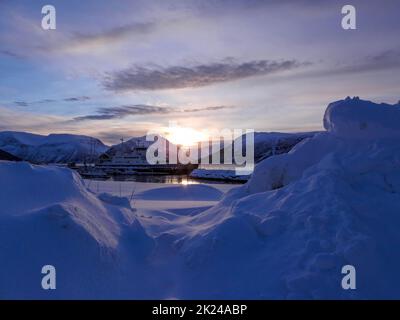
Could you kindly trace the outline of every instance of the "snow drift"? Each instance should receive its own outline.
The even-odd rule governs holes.
[[[294,298],[298,299],[329,298],[400,298],[400,254],[396,248],[400,245],[400,152],[398,120],[400,116],[399,105],[380,105],[355,98],[336,102],[329,105],[323,121],[327,131],[303,141],[287,154],[271,157],[260,163],[247,184],[230,192],[218,205],[194,217],[190,224],[194,226],[180,241],[181,249],[188,263],[202,268],[202,273],[194,280],[199,289],[197,294],[186,293],[192,297],[241,298]],[[349,263],[357,270],[357,290],[343,290],[341,286],[341,268]],[[213,287],[206,283],[210,276],[214,278]]]
[[[62,168],[34,166],[27,163],[0,162],[0,255],[1,266],[0,281],[0,298],[63,298],[67,297],[84,298],[118,297],[127,290],[134,295],[125,282],[127,278],[140,283],[140,273],[135,274],[136,264],[134,260],[151,250],[152,240],[147,236],[130,207],[122,207],[117,197],[97,197],[86,189],[78,175],[71,170]],[[41,267],[48,264],[55,265],[57,272],[57,283],[58,289],[51,293],[40,288]],[[132,269],[127,277],[121,276],[126,267]],[[124,268],[118,267],[123,263]]]
[[[400,138],[400,132],[399,128],[400,118],[400,104],[395,105],[391,105],[384,103],[378,105],[361,100],[357,96],[353,99],[348,97],[345,101],[340,101],[330,104],[327,109],[324,118],[324,128],[336,136],[351,138],[363,138],[367,139],[390,138]]]

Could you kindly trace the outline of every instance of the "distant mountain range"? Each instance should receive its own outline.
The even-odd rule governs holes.
[[[143,147],[143,146],[147,148],[155,142],[153,141],[148,141],[146,140],[146,136],[142,136],[140,137],[135,137],[121,143],[111,146],[106,152],[107,156],[112,156],[116,154],[117,152],[122,151],[128,152],[132,149],[136,147]],[[175,145],[165,138],[161,136],[158,136],[157,139],[161,139],[165,143],[166,149],[166,159],[168,159],[168,151],[171,145],[172,146],[176,147],[176,145]]]
[[[255,164],[271,156],[289,152],[293,147],[304,139],[314,136],[317,132],[284,133],[276,132],[254,132],[254,158]],[[242,144],[242,153],[245,154],[246,148],[246,135],[241,135],[243,136],[237,138],[234,142],[235,145]],[[221,162],[225,157],[224,155],[227,149],[225,149],[221,146],[220,152],[220,156]],[[235,163],[234,162],[233,157],[231,162]]]
[[[61,134],[51,134],[46,136],[22,132],[4,131],[6,132],[0,132],[0,149],[21,159],[34,163],[58,163],[79,162],[96,158],[107,150],[109,148],[99,140],[91,137],[81,135]]]
[[[137,146],[144,146],[149,147],[154,142],[150,141],[146,141],[146,136],[141,136],[143,137],[135,137],[121,143],[111,146],[106,152],[108,155],[112,156],[114,155],[119,151],[125,150],[129,150]]]
[[[314,136],[317,132],[306,132],[292,133],[270,132],[254,132],[254,139],[255,163],[259,162],[270,156],[289,152],[296,144],[300,142],[304,139]],[[243,135],[242,139],[243,145],[245,142],[245,135]]]
[[[117,151],[123,149],[128,150],[138,145],[149,147],[153,142],[146,141],[146,137],[135,137],[119,144],[109,147],[104,144],[98,139],[87,136],[67,134],[51,134],[46,136],[22,132],[5,131],[0,133],[0,150],[2,150],[11,156],[34,163],[62,163],[92,161],[96,160],[100,155],[105,153],[110,156],[115,155]],[[271,132],[256,132],[254,137],[255,157],[255,161],[258,162],[272,155],[289,152],[295,145],[304,139],[313,136],[316,132],[287,133]],[[245,144],[245,135],[236,140],[235,144],[242,139],[242,143]],[[223,157],[223,150],[221,150],[221,160]]]

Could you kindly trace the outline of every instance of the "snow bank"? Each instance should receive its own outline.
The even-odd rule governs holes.
[[[199,268],[203,271],[194,280],[198,289],[197,293],[185,291],[192,298],[266,298],[313,299],[337,298],[341,299],[362,298],[400,298],[400,254],[397,249],[400,245],[400,151],[398,122],[400,111],[397,106],[379,105],[354,98],[330,104],[323,120],[328,131],[303,141],[288,153],[268,158],[255,167],[255,171],[247,184],[233,190],[216,206],[193,217],[189,224],[192,228],[183,237],[179,243],[187,264],[195,269]],[[342,266],[352,264],[357,270],[357,290],[342,290]],[[213,278],[213,285],[206,282]],[[349,139],[357,137],[366,139]]]
[[[77,222],[100,243],[106,246],[111,247],[115,246],[116,240],[117,228],[110,218],[101,202],[93,195],[86,190],[81,182],[79,177],[70,170],[61,168],[33,166],[25,162],[16,164],[11,162],[2,162],[0,168],[0,188],[2,191],[0,195],[0,209],[3,215],[16,215],[20,216],[32,214],[32,212],[43,211],[51,212],[62,208],[60,216],[63,216],[69,212],[70,218]]]
[[[125,267],[131,268],[135,273],[135,258],[140,264],[146,252],[151,252],[152,242],[139,223],[129,205],[117,206],[123,202],[109,197],[102,201],[86,189],[78,175],[69,169],[53,167],[34,166],[27,163],[17,163],[0,161],[0,259],[1,263],[0,284],[0,294],[2,298],[55,298],[68,297],[85,298],[118,296],[128,289],[122,283],[127,277],[133,282],[135,278],[133,273],[121,278],[121,268],[117,266],[123,261]],[[57,272],[58,289],[51,293],[40,288],[41,268],[48,264],[55,265]]]
[[[385,138],[400,138],[399,126],[400,120],[400,104],[392,105],[383,103],[378,104],[368,101],[361,100],[357,97],[353,99],[348,97],[344,100],[338,101],[330,104],[326,110],[324,118],[324,126],[327,131],[337,136],[351,138],[368,138],[372,139]]]

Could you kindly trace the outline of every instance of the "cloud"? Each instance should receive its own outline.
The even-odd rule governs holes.
[[[21,107],[26,107],[30,104],[24,101],[15,101],[14,104]]]
[[[107,107],[99,108],[96,114],[92,114],[83,116],[75,117],[72,121],[100,120],[120,119],[129,116],[136,115],[159,114],[184,113],[196,112],[207,111],[215,111],[224,109],[233,108],[232,106],[214,106],[197,108],[187,109],[177,109],[169,107],[164,107],[141,104],[136,105],[129,105],[114,107]]]
[[[57,102],[57,100],[53,99],[45,99],[41,100],[34,102],[32,103],[43,104]]]
[[[90,100],[91,98],[87,96],[80,96],[78,97],[71,97],[63,99],[63,101],[70,102],[77,102]]]
[[[331,77],[334,75],[349,75],[379,71],[392,70],[400,68],[400,49],[391,49],[363,57],[359,57],[354,61],[347,61],[343,63],[337,63],[333,65],[323,66],[323,68],[314,70],[309,70],[294,76],[296,78]]]
[[[138,104],[140,105],[130,105],[115,107],[107,107],[99,108],[97,114],[88,115],[84,116],[76,117],[72,120],[78,121],[89,120],[106,120],[118,118],[123,118],[132,115],[158,114],[168,113],[171,111],[167,108],[160,107],[158,106],[144,105]]]
[[[79,54],[86,53],[92,54],[95,49],[97,54],[104,50],[114,50],[120,42],[128,44],[135,38],[151,35],[151,34],[156,32],[164,22],[160,21],[154,22],[148,21],[150,22],[141,22],[122,25],[108,29],[98,31],[91,33],[87,33],[73,32],[66,36],[61,45],[51,46],[52,50],[56,52]],[[139,39],[135,39],[136,41],[140,41]]]
[[[70,97],[57,100],[58,99],[45,99],[34,101],[29,102],[25,101],[16,101],[13,103],[17,106],[22,107],[26,107],[32,105],[41,104],[45,104],[57,102],[61,101],[68,102],[80,102],[90,100],[91,98],[87,96],[78,96],[76,97]]]
[[[20,110],[10,109],[0,105],[0,112],[1,116],[0,127],[0,131],[29,131],[40,132],[44,131],[51,132],[56,130],[59,124],[65,122],[65,118],[64,117],[45,114],[37,114]]]
[[[349,73],[364,72],[396,68],[400,67],[400,50],[393,49],[387,50],[374,55],[367,56],[366,58],[360,60],[357,64],[347,65],[343,67],[339,67],[336,71],[336,73]]]
[[[278,61],[270,60],[255,60],[241,63],[237,63],[230,59],[226,59],[222,62],[192,66],[174,66],[165,68],[159,67],[154,68],[146,67],[134,66],[128,69],[107,74],[103,83],[106,89],[114,91],[143,90],[157,90],[207,86],[212,84],[237,80],[257,76],[281,72],[307,65],[306,63],[301,63],[295,60],[282,60]]]
[[[0,50],[0,54],[6,56],[18,59],[23,59],[23,56],[12,51],[6,50]]]
[[[147,34],[152,32],[156,29],[158,25],[152,22],[145,22],[143,23],[134,23],[116,27],[111,29],[96,33],[90,34],[75,33],[73,38],[75,43],[80,45],[89,44],[96,44],[100,42],[105,43],[121,40],[129,36],[134,35],[140,35]]]
[[[235,108],[232,106],[211,106],[209,107],[198,108],[190,109],[184,109],[183,112],[187,113],[194,112],[211,111],[215,111],[224,109],[228,109]]]

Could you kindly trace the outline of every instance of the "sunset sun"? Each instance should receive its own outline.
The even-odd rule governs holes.
[[[191,146],[197,143],[208,139],[208,137],[205,133],[191,128],[185,127],[174,127],[170,128],[167,128],[166,133],[166,138],[171,142],[177,145],[187,146]]]

